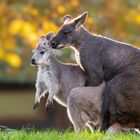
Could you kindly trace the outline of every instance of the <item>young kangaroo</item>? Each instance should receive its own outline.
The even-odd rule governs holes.
[[[75,131],[78,132],[83,130],[88,126],[92,133],[92,125],[97,128],[99,128],[101,120],[100,119],[101,105],[102,101],[101,100],[101,96],[105,87],[105,82],[103,82],[100,86],[92,87],[79,87],[72,89],[67,99],[67,110],[69,118],[74,126]],[[123,129],[121,128],[117,131],[122,131]]]
[[[103,95],[103,99],[101,111],[101,126],[100,130],[104,130],[107,129],[116,122],[124,126],[128,125],[129,127],[140,128],[140,89],[140,50],[136,48],[131,45],[117,41],[112,39],[97,35],[93,35],[82,26],[85,22],[87,16],[87,12],[86,12],[74,19],[69,16],[65,16],[63,20],[64,20],[64,25],[60,29],[57,34],[50,42],[52,48],[56,48],[70,47],[72,46],[75,51],[77,59],[77,63],[80,63],[81,67],[84,69],[87,76],[88,85],[93,86],[97,86],[103,81],[107,82]]]
[[[105,83],[103,82],[100,86],[96,87],[87,87],[84,93],[80,95],[80,92],[83,92],[83,88],[85,85],[86,79],[83,71],[78,65],[74,64],[65,64],[60,62],[56,59],[54,54],[52,48],[49,47],[49,40],[54,36],[52,32],[51,32],[46,35],[47,36],[42,36],[39,40],[36,49],[34,49],[34,53],[31,59],[31,61],[32,65],[36,65],[38,66],[38,70],[36,84],[36,88],[35,103],[34,107],[35,109],[40,102],[41,97],[46,96],[44,95],[48,93],[48,97],[46,102],[46,106],[50,106],[52,102],[53,98],[60,104],[66,107],[68,111],[69,117],[71,121],[74,126],[75,131],[80,131],[84,129],[89,121],[93,123],[96,122],[95,124],[99,125],[100,119],[99,120],[100,104],[100,99]],[[79,86],[78,90],[77,89],[73,89]],[[77,93],[74,91],[79,91]],[[84,101],[83,103],[83,99],[84,97]],[[91,100],[89,100],[92,99],[92,103]],[[82,89],[80,90],[81,87]],[[68,104],[67,102],[68,99]]]

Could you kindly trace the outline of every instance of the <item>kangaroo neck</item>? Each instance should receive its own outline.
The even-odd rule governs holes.
[[[97,36],[90,33],[87,29],[83,27],[79,27],[76,32],[75,37],[74,48],[78,50],[79,50],[81,46],[86,46],[92,44],[90,45],[94,45],[96,43],[97,37]]]
[[[54,76],[55,74],[57,78],[59,75],[59,69],[60,71],[59,66],[58,61],[57,61],[55,56],[54,57],[53,55],[49,61],[49,65],[50,69],[54,74]]]
[[[43,71],[51,71],[55,74],[57,74],[59,69],[58,66],[58,62],[53,54],[50,58],[49,56],[49,58],[46,62],[46,64],[44,64],[40,65],[40,69]]]

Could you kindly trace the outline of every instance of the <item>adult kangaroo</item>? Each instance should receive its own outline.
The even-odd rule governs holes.
[[[87,15],[87,11],[81,15],[73,19],[69,16],[65,16],[63,20],[65,25],[62,25],[56,36],[52,39],[50,43],[52,47],[57,49],[62,48],[66,46],[68,47],[72,47],[75,51],[77,61],[84,69],[87,76],[87,83],[91,86],[95,86],[99,85],[104,80],[107,84],[104,91],[102,99],[103,99],[101,113],[101,123],[100,130],[102,131],[107,129],[116,122],[117,122],[123,126],[128,126],[131,128],[140,128],[140,50],[131,45],[98,35],[91,34],[88,30],[83,27],[84,22],[85,23]]]

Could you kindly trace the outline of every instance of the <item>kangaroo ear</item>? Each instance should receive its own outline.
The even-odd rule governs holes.
[[[48,41],[52,39],[55,35],[54,32],[50,32],[46,34],[45,37]]]
[[[63,23],[66,23],[70,21],[71,20],[71,16],[69,15],[65,15],[63,18]]]
[[[85,12],[73,20],[75,28],[77,28],[84,24],[88,15],[88,12]]]

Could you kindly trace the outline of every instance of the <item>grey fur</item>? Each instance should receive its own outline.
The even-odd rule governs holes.
[[[106,129],[115,122],[119,122],[123,126],[128,125],[131,129],[131,127],[140,128],[140,100],[139,102],[140,96],[140,50],[131,45],[98,35],[94,35],[90,33],[83,26],[86,19],[87,13],[85,13],[74,19],[67,21],[60,29],[57,34],[50,42],[51,46],[54,48],[58,48],[69,47],[73,46],[74,50],[78,57],[77,62],[81,64],[82,68],[84,68],[85,72],[87,76],[87,84],[91,86],[98,86],[103,81],[107,82],[103,96],[101,119],[101,131]]]
[[[105,87],[105,82],[103,82],[100,86],[94,87],[79,87],[72,89],[69,96],[68,95],[67,104],[68,108],[67,109],[68,115],[70,119],[74,126],[75,131],[80,131],[84,130],[87,125],[90,129],[92,132],[92,128],[90,124],[92,124],[95,126],[100,126],[100,121],[101,103],[101,96],[103,91]]]
[[[83,71],[78,65],[74,64],[65,64],[60,62],[56,59],[52,49],[49,47],[48,42],[49,42],[46,38],[45,36],[41,37],[39,41],[32,57],[31,61],[33,64],[38,66],[38,70],[36,84],[36,89],[35,104],[34,109],[40,103],[40,99],[48,93],[48,98],[46,102],[46,106],[50,106],[52,102],[53,98],[60,104],[66,107],[67,107],[69,113],[69,117],[74,126],[76,132],[77,131],[83,130],[84,127],[85,129],[85,124],[89,121],[97,121],[89,118],[94,118],[97,114],[93,112],[91,114],[91,110],[97,110],[95,105],[99,103],[95,100],[94,104],[89,102],[91,98],[95,98],[96,99],[95,93],[93,93],[94,92],[96,92],[97,96],[100,96],[104,87],[103,85],[96,87],[92,87],[86,88],[87,90],[86,92],[85,87],[84,89],[86,79]],[[79,124],[81,123],[79,119],[81,116],[80,112],[85,112],[86,109],[86,113],[90,114],[90,116],[88,116],[88,120],[84,120],[84,124]],[[83,108],[78,109],[77,105],[82,107]],[[83,100],[84,96],[85,98],[84,103]],[[67,103],[67,97],[68,99],[68,106]],[[89,105],[91,104],[90,108],[89,109]],[[90,93],[90,89],[92,89],[92,90]],[[92,96],[91,92],[94,94]],[[76,126],[79,125],[79,127]],[[71,90],[71,95],[70,93]]]

